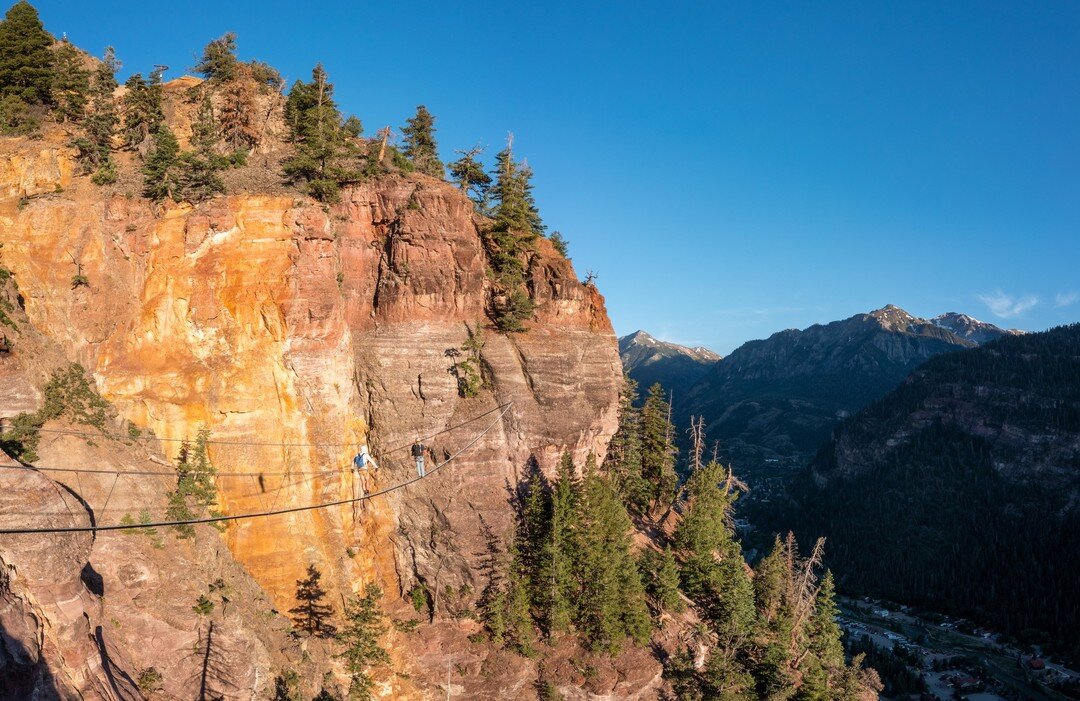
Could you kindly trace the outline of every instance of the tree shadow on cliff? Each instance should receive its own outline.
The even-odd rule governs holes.
[[[523,515],[531,490],[535,489],[550,490],[551,484],[546,475],[542,471],[535,455],[530,455],[525,464],[523,472],[519,477],[516,484],[512,485],[507,481],[505,486],[508,496],[508,502],[519,522]]]
[[[139,697],[138,684],[128,673],[114,664],[109,653],[102,626],[95,626],[95,636],[101,659],[102,668],[113,691],[117,697],[122,699]]]

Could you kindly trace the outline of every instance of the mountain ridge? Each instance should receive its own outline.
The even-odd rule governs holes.
[[[1034,629],[1051,632],[1075,653],[1080,652],[1080,613],[1075,606],[1074,587],[1080,566],[1080,323],[1037,333],[1008,335],[977,348],[934,357],[913,372],[900,386],[842,423],[791,487],[790,522],[803,537],[811,533],[829,538],[831,560],[844,575],[840,579],[850,590],[944,609],[1019,633]],[[992,575],[995,587],[983,586]]]
[[[681,393],[687,389],[716,363],[722,359],[720,355],[704,347],[690,347],[657,339],[645,331],[639,330],[619,338],[619,351],[624,371],[644,390],[659,381],[669,392]]]

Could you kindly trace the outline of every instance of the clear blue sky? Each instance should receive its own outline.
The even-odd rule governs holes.
[[[509,129],[536,172],[536,195],[547,226],[565,233],[579,274],[594,269],[619,334],[643,328],[662,338],[728,351],[746,340],[895,303],[920,316],[954,310],[1009,326],[1035,330],[1080,318],[1080,2],[1042,2],[568,2],[187,2],[38,0],[47,28],[96,53],[114,44],[126,73],[164,63],[178,76],[208,40],[228,30],[238,32],[241,57],[269,61],[291,80],[307,76],[316,60],[326,65],[343,109],[360,117],[369,133],[384,124],[400,125],[421,102],[435,113],[443,156],[480,141],[494,154]]]

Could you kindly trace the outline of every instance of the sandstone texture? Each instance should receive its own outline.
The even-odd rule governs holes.
[[[75,536],[47,589],[57,599],[87,597],[79,573],[89,565],[105,584],[114,635],[75,646],[60,668],[98,674],[86,660],[112,645],[130,675],[170,655],[168,650],[206,648],[210,621],[192,622],[191,605],[213,579],[214,562],[267,595],[266,611],[291,609],[296,583],[310,563],[319,566],[336,599],[376,580],[392,600],[420,585],[433,597],[437,619],[446,615],[444,591],[459,592],[453,602],[462,612],[473,605],[486,532],[503,536],[511,523],[510,493],[529,459],[552,471],[561,452],[602,455],[614,430],[621,369],[615,338],[598,290],[579,282],[569,262],[542,239],[529,259],[530,292],[538,308],[526,334],[497,335],[485,314],[491,289],[479,218],[468,199],[450,185],[422,176],[388,176],[345,189],[341,203],[328,207],[294,194],[238,194],[215,198],[199,206],[151,204],[118,187],[101,189],[81,177],[63,143],[0,140],[0,238],[3,267],[12,272],[28,322],[44,339],[38,362],[7,359],[10,379],[0,392],[0,417],[34,408],[47,372],[64,358],[82,363],[121,418],[158,439],[88,445],[80,436],[43,437],[38,464],[120,465],[121,474],[169,460],[203,426],[212,433],[211,456],[217,470],[243,474],[218,478],[222,511],[238,514],[347,499],[402,483],[414,474],[406,446],[414,440],[463,424],[429,440],[439,461],[461,454],[431,478],[368,502],[230,523],[221,535],[202,533],[182,556],[202,565],[205,577],[186,584],[167,577],[184,569],[163,564],[148,535]],[[246,698],[267,686],[277,649],[272,621],[256,626],[239,613],[216,620],[211,636],[228,669],[237,655],[249,658],[214,682],[225,698]],[[69,477],[26,473],[42,501],[61,482],[88,502],[70,518],[86,519],[108,499],[109,508],[92,515],[102,523],[163,508],[169,480],[95,476],[78,485]],[[398,698],[442,698],[447,655],[441,648],[462,633],[448,622],[428,640],[394,632],[395,662],[413,681],[385,680],[383,691]],[[475,398],[460,397],[451,354],[475,331],[482,330],[485,389]],[[522,692],[496,691],[489,698],[534,698],[527,666],[518,658],[507,670]],[[381,469],[356,480],[348,467],[357,446],[366,440]],[[20,604],[20,630],[62,618]],[[162,591],[176,601],[154,618],[136,604]],[[629,675],[641,689],[653,687],[660,666],[650,658],[645,668]],[[406,649],[420,645],[437,647],[421,670]],[[9,591],[36,591],[43,582],[11,577]],[[479,677],[454,681],[472,693],[489,682]],[[156,665],[171,684],[190,672]],[[622,698],[615,680],[602,694],[572,698]],[[40,648],[17,653],[22,661],[47,657]],[[100,698],[125,698],[113,682]],[[136,541],[154,558],[128,552]],[[89,677],[70,682],[85,695]],[[72,285],[78,273],[90,284]]]

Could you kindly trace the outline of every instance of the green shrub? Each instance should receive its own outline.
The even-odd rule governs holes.
[[[31,462],[38,460],[37,449],[40,438],[38,430],[48,421],[64,418],[74,423],[92,426],[107,434],[106,426],[110,410],[109,405],[96,392],[82,367],[75,362],[54,371],[44,389],[44,404],[37,412],[19,414],[12,421],[12,430],[0,439],[0,447],[18,459]]]
[[[137,684],[140,690],[147,693],[151,693],[160,690],[163,682],[163,675],[154,667],[148,667],[141,672],[138,677]]]
[[[207,616],[211,614],[214,608],[214,603],[204,595],[201,594],[196,604],[192,607],[193,611],[199,615]]]

